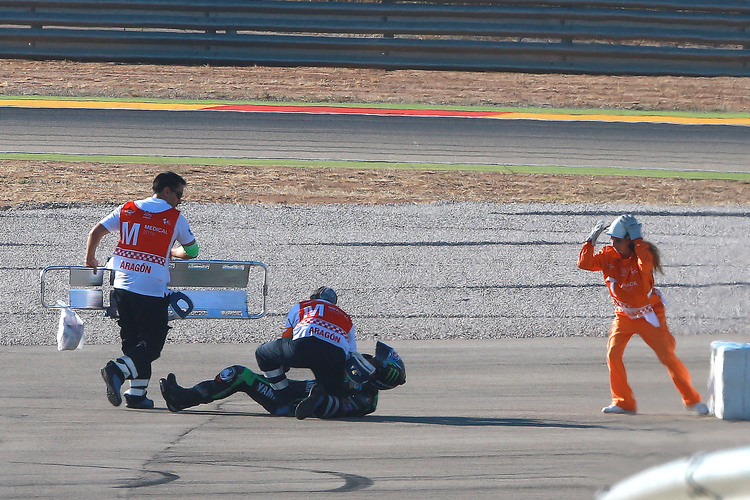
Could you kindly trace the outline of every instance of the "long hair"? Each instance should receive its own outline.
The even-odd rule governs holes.
[[[653,243],[643,240],[648,245],[649,249],[652,254],[653,258],[653,264],[654,270],[656,270],[659,274],[663,274],[662,263],[661,255],[659,249]]]

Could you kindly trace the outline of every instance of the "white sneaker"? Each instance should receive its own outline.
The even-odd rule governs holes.
[[[704,402],[700,402],[693,405],[688,406],[687,409],[695,412],[699,415],[704,416],[709,414],[709,410],[707,406]]]
[[[602,413],[620,414],[631,415],[635,415],[636,413],[635,411],[627,410],[623,408],[613,404],[606,407],[602,408]]]

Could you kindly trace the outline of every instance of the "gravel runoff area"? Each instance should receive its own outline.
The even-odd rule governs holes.
[[[720,333],[749,333],[750,213],[746,207],[693,208],[689,207],[651,208],[643,206],[571,204],[511,204],[470,202],[376,205],[229,205],[186,202],[182,208],[201,244],[202,259],[258,260],[270,265],[268,315],[260,320],[195,320],[174,322],[169,342],[259,342],[279,336],[288,307],[322,283],[338,289],[341,305],[353,315],[361,339],[477,339],[510,337],[605,336],[613,311],[599,273],[577,270],[576,260],[582,241],[596,220],[632,211],[644,222],[644,234],[662,250],[666,273],[656,278],[669,303],[668,316],[674,334]],[[82,263],[87,231],[115,205],[80,204],[19,205],[0,212],[0,227],[5,236],[0,244],[0,345],[54,345],[58,313],[39,306],[39,271],[49,265],[76,265]],[[83,312],[88,343],[117,343],[117,325],[93,312]],[[116,244],[112,234],[103,241],[98,257],[103,260]]]

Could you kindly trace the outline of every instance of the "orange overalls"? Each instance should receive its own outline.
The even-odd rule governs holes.
[[[653,257],[648,244],[641,239],[633,240],[635,249],[630,257],[624,258],[611,246],[604,246],[598,253],[594,254],[594,244],[588,240],[584,245],[578,258],[578,267],[585,270],[601,271],[615,307],[615,315],[609,335],[607,351],[607,364],[609,369],[612,403],[626,410],[637,411],[636,402],[631,388],[628,383],[623,357],[624,351],[631,337],[637,333],[653,349],[661,363],[665,366],[685,405],[690,406],[702,401],[700,395],[691,384],[689,371],[675,354],[676,341],[667,327],[664,306],[659,293],[654,287],[653,268]]]

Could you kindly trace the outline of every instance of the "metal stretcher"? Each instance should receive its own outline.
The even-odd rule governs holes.
[[[170,278],[169,289],[173,293],[169,311],[170,319],[256,319],[266,315],[266,301],[268,293],[268,267],[261,262],[247,261],[179,260],[170,262]],[[73,309],[86,310],[102,310],[106,316],[117,317],[117,310],[112,298],[114,271],[102,267],[94,268],[82,266],[48,266],[40,272],[41,302],[45,308],[62,308],[68,305]]]

